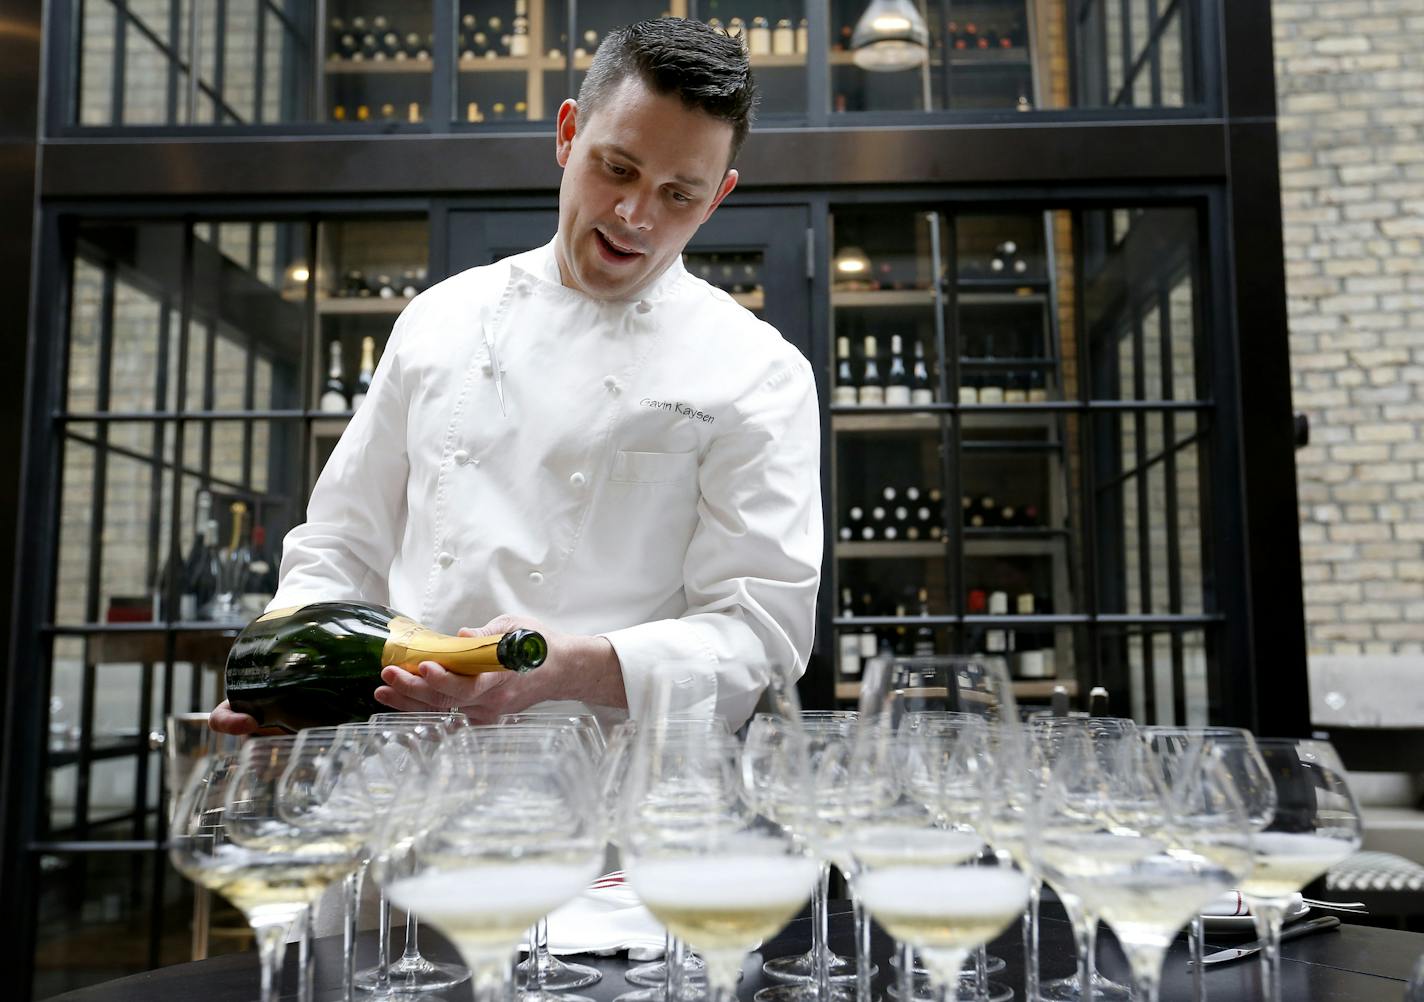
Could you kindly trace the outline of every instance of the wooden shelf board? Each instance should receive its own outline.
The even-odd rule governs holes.
[[[377,296],[369,297],[317,297],[317,311],[319,315],[344,315],[348,316],[371,315],[395,315],[400,313],[411,300],[406,297],[381,298]]]
[[[431,60],[406,59],[402,60],[371,60],[329,59],[325,65],[326,72],[331,75],[369,75],[420,74],[429,75],[432,71],[433,64]]]

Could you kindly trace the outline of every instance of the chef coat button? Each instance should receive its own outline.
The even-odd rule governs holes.
[[[438,555],[437,560],[438,564],[443,568],[447,568],[454,562],[454,555],[448,552],[442,552]]]
[[[635,308],[638,313],[643,314],[649,313],[653,308],[652,303],[646,300],[642,300],[637,303]]]
[[[618,381],[613,375],[606,375],[603,381],[604,386],[610,393],[617,394],[620,389]]]
[[[586,482],[586,476],[581,472],[575,472],[570,477],[570,483],[575,487],[582,487]]]
[[[492,362],[487,358],[482,362],[481,367],[482,371],[486,374],[490,374],[492,371]]]
[[[533,571],[529,575],[530,582],[535,585],[541,584],[543,580],[543,576],[541,572],[537,571]]]
[[[469,462],[470,456],[467,450],[459,449],[452,454],[453,461],[458,464],[463,465]]]

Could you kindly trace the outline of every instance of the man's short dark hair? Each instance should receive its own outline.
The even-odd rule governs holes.
[[[731,125],[733,133],[728,167],[734,161],[750,128],[758,97],[748,58],[739,40],[698,21],[669,17],[643,21],[611,31],[600,44],[577,97],[580,112],[587,116],[610,99],[622,80],[636,74],[657,94],[678,96],[687,107],[698,109]]]

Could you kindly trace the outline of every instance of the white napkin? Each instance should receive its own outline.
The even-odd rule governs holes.
[[[1225,893],[1202,909],[1201,915],[1208,917],[1243,917],[1251,914],[1248,905],[1240,891],[1233,890]],[[1303,907],[1302,895],[1295,893],[1285,911],[1286,916],[1293,915]]]
[[[620,871],[614,871],[597,879],[577,897],[551,914],[548,919],[549,952],[556,955],[581,953],[610,954],[627,949],[630,961],[643,961],[661,958],[664,952],[665,929],[643,905]]]

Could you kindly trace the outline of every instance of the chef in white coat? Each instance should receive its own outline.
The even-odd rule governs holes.
[[[416,676],[388,666],[375,698],[398,711],[459,707],[480,723],[546,701],[577,700],[606,720],[646,711],[651,679],[673,663],[697,676],[698,708],[738,725],[750,715],[767,680],[763,664],[804,671],[811,645],[822,551],[818,405],[813,374],[805,358],[770,326],[682,267],[681,251],[738,182],[732,163],[748,129],[756,93],[741,44],[697,22],[668,18],[636,24],[606,36],[578,95],[557,112],[556,157],[563,170],[557,234],[544,247],[453,276],[416,297],[397,319],[366,398],[315,484],[306,521],[286,536],[275,608],[346,597],[388,605],[437,630],[482,635],[533,627],[550,642],[547,662],[535,672],[461,677],[427,662]],[[213,712],[214,728],[244,734],[256,723],[223,704]]]

